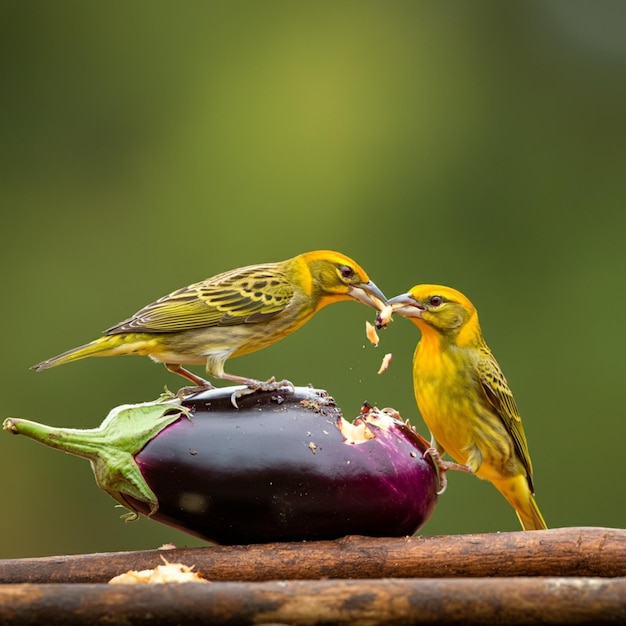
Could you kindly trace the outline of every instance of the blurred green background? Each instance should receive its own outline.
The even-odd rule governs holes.
[[[21,416],[59,426],[96,427],[114,405],[156,398],[165,383],[174,389],[181,381],[146,358],[90,359],[36,375],[30,365],[89,340],[153,300],[175,289],[233,267],[283,259],[310,249],[335,248],[355,258],[390,297],[421,281],[446,283],[465,291],[479,308],[485,337],[502,365],[522,413],[534,464],[538,502],[550,526],[626,526],[624,391],[626,239],[626,4],[618,1],[436,2],[401,1],[235,2],[4,2],[0,4],[2,95],[0,100],[3,320],[1,416]],[[89,464],[21,438],[0,433],[3,504],[0,519],[0,558],[150,548],[166,542],[197,546],[200,542],[148,520],[125,525],[113,500],[96,487]],[[365,340],[364,323],[374,315],[357,302],[327,307],[302,330],[267,350],[229,362],[231,372],[263,378],[273,375],[328,389],[351,419],[363,401],[396,408],[427,435],[414,403],[410,367],[418,330],[404,319],[395,319],[376,350]],[[424,534],[518,530],[514,513],[490,484],[456,472]],[[389,371],[375,374],[385,351],[395,354]]]

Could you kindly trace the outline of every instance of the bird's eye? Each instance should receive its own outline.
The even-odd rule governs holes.
[[[442,304],[443,300],[441,296],[432,296],[429,301],[431,306],[436,307],[440,306]]]
[[[346,279],[350,279],[350,278],[354,277],[355,272],[354,271],[351,267],[346,265],[342,265],[339,269],[342,277]]]

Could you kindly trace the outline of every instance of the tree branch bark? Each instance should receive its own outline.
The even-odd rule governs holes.
[[[49,626],[71,624],[128,624],[157,626],[171,624],[280,624],[301,625],[330,624],[357,626],[424,624],[595,624],[622,624],[626,622],[626,578],[519,578],[493,579],[402,579],[294,581],[250,583],[236,582],[171,584],[167,585],[7,585],[0,587],[0,622],[5,625],[45,624]]]
[[[579,527],[526,532],[423,537],[419,536],[401,539],[389,538],[348,537],[333,541],[191,548],[5,560],[0,560],[0,583],[101,583],[124,571],[153,568],[162,563],[161,555],[171,562],[180,562],[192,566],[212,581],[255,581],[335,578],[340,579],[474,577],[552,576],[607,577],[626,576],[626,529]]]

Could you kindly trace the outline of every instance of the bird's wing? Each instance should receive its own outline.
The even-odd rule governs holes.
[[[230,271],[178,290],[146,306],[130,318],[107,330],[105,334],[116,334],[132,332],[175,332],[207,327],[261,322],[281,313],[290,302],[294,294],[294,288],[286,276],[276,268],[268,265],[245,268]]]
[[[489,349],[485,347],[481,352],[478,367],[480,382],[486,397],[491,406],[495,409],[513,440],[515,450],[526,471],[530,490],[534,493],[531,461],[527,443],[520,416],[513,395],[499,366]]]

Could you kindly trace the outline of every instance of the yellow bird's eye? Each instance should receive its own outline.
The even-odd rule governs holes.
[[[444,299],[440,296],[432,296],[429,301],[431,306],[435,307],[439,307],[442,303]]]
[[[350,279],[354,277],[355,272],[354,271],[351,267],[346,265],[343,265],[339,268],[342,278],[346,279]]]

